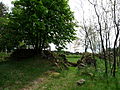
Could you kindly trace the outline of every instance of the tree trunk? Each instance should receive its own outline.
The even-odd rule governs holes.
[[[96,5],[94,5],[95,12],[98,19],[99,28],[100,32],[99,31],[101,42],[102,48],[104,57],[105,65],[105,72],[106,76],[108,76],[108,72],[107,63],[106,55],[105,51],[103,38],[102,33],[102,29],[99,16],[96,9]]]
[[[113,69],[113,77],[117,76],[115,75],[116,73],[115,74],[116,70],[116,48],[117,42],[119,35],[119,27],[116,21],[116,0],[114,0],[114,23],[116,27],[117,33],[116,32],[116,37],[114,43],[114,48],[113,53],[114,51],[114,56]],[[119,24],[119,21],[118,22]]]

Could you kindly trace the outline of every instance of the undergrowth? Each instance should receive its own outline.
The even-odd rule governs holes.
[[[0,65],[0,90],[15,90],[24,89],[25,87],[29,90],[29,88],[32,84],[31,82],[35,81],[33,80],[37,80],[40,78],[44,78],[44,79],[43,83],[39,83],[35,84],[33,88],[30,90],[120,90],[120,76],[119,78],[120,73],[118,70],[117,73],[117,78],[113,78],[110,73],[108,77],[105,76],[104,71],[105,71],[104,66],[104,61],[97,58],[97,70],[92,66],[87,67],[80,69],[79,69],[76,67],[69,67],[69,69],[67,70],[59,70],[48,61],[40,58],[33,58],[29,59],[20,61],[9,61],[1,62]],[[78,59],[80,59],[80,57],[73,57],[71,56],[66,58],[72,62],[77,62]],[[56,72],[57,72],[57,76],[54,76],[45,74],[45,72],[53,70]],[[85,79],[85,84],[78,86],[76,82],[81,79]]]

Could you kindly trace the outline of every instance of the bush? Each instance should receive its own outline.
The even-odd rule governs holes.
[[[35,56],[37,54],[36,51],[37,50],[31,49],[16,49],[11,55],[10,57],[13,58],[21,59],[22,58],[27,58]]]
[[[5,61],[7,61],[9,56],[10,56],[10,53],[2,52],[0,52],[0,62]]]

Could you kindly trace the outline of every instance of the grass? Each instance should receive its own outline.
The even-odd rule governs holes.
[[[68,58],[80,58],[80,55],[78,55],[72,54],[74,55],[70,54],[65,56]]]
[[[114,78],[111,76],[108,77],[110,78],[105,77],[104,74],[104,62],[102,61],[98,61],[98,68],[97,73],[94,68],[95,67],[87,67],[83,69],[78,70],[78,68],[74,67],[69,67],[69,70],[65,70],[61,71],[60,76],[56,78],[54,78],[50,77],[48,81],[49,82],[44,83],[43,85],[39,85],[39,88],[33,90],[120,90],[120,85],[119,87],[120,81],[119,83],[120,79],[118,76],[118,78]],[[80,86],[77,85],[76,82],[77,81],[81,79],[85,79],[86,81],[84,85]],[[75,60],[77,61],[76,57],[75,59],[74,57],[74,61],[73,58],[69,58],[68,57],[69,61],[71,61],[75,62]],[[94,75],[92,76],[91,76],[83,73],[91,73]]]
[[[120,90],[120,85],[119,87],[120,81],[120,76],[119,78],[120,72],[117,73],[118,78],[114,78],[111,76],[108,78],[104,76],[104,61],[98,59],[97,65],[98,65],[97,73],[94,68],[95,67],[88,67],[78,70],[78,68],[76,67],[69,67],[69,69],[67,70],[62,70],[58,72],[61,73],[57,76],[53,76],[45,74],[47,71],[55,69],[55,68],[47,59],[46,61],[40,58],[33,58],[29,59],[20,61],[9,61],[1,62],[0,65],[0,90],[17,90],[21,89],[28,90]],[[85,79],[87,81],[82,86],[78,86],[75,82],[81,79]],[[68,61],[76,62],[80,58],[74,57],[66,57],[70,60]],[[40,78],[42,78],[44,79],[42,83],[41,84]],[[92,75],[91,76],[84,73],[92,73]],[[36,81],[38,83],[32,83]]]
[[[53,68],[53,66],[51,66],[51,65],[46,59],[46,61],[39,58],[33,58],[29,59],[20,61],[11,61],[1,62],[0,65],[0,90],[17,90],[21,88],[24,88],[25,86],[30,84],[30,82],[32,82],[38,78],[43,77],[43,73]]]
[[[75,63],[82,57],[79,55],[68,55],[66,56],[69,61],[71,62],[75,62]]]
[[[0,52],[0,62],[5,61],[9,60],[7,59],[10,55],[10,53]]]

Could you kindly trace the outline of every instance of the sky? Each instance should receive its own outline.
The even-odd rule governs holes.
[[[0,0],[0,3],[2,1],[6,6],[10,7],[14,6],[11,4],[11,1],[14,1],[12,0]]]

